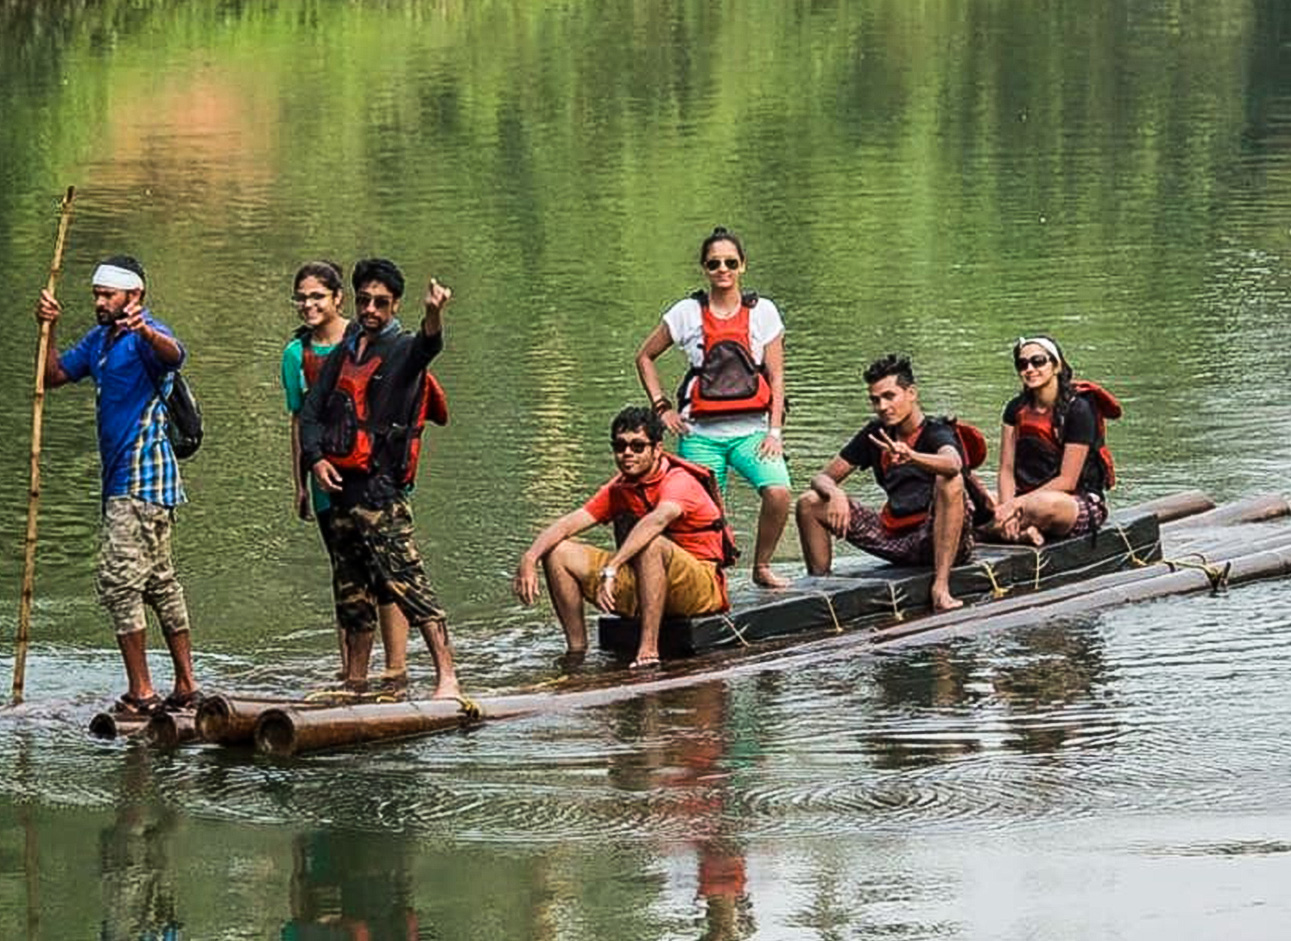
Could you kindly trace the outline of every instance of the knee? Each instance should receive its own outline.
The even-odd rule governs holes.
[[[963,478],[961,474],[956,474],[951,477],[937,475],[935,483],[935,491],[938,496],[948,499],[956,499],[961,498],[964,492]]]
[[[781,511],[787,511],[791,503],[791,495],[788,487],[778,486],[769,486],[763,488],[761,492],[762,505],[766,508]]]
[[[795,505],[795,513],[798,520],[803,521],[818,519],[824,511],[825,502],[815,490],[809,489],[798,496]]]

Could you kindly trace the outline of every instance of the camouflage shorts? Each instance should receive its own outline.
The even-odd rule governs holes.
[[[400,608],[411,626],[418,628],[430,622],[444,620],[445,616],[431,587],[416,545],[411,510],[406,500],[401,499],[379,509],[335,506],[331,510],[330,530],[337,623],[348,632],[371,632],[377,628],[377,604],[393,602]]]
[[[110,497],[105,504],[96,574],[96,587],[99,601],[107,611],[119,636],[146,630],[145,606],[152,607],[165,635],[189,631],[189,620],[183,591],[174,572],[171,549],[172,510],[131,496]]]

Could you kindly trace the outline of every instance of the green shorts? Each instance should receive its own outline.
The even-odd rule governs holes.
[[[728,468],[733,468],[759,492],[765,487],[790,487],[790,478],[783,454],[769,459],[759,455],[758,449],[767,432],[760,431],[744,436],[725,438],[707,437],[693,432],[680,438],[678,453],[680,457],[712,469],[720,488],[725,492]]]

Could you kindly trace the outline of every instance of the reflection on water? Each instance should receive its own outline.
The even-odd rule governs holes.
[[[198,668],[210,685],[281,695],[325,683],[332,639],[327,570],[313,527],[293,521],[277,366],[295,317],[283,298],[301,259],[389,253],[417,280],[435,272],[457,289],[439,372],[455,410],[414,496],[421,546],[453,623],[464,682],[475,691],[549,679],[562,643],[548,610],[517,607],[506,578],[538,527],[606,477],[605,418],[640,395],[630,358],[662,308],[697,285],[697,239],[719,222],[741,232],[750,251],[749,283],[786,311],[790,468],[800,487],[865,418],[857,365],[892,348],[915,355],[926,405],[993,428],[1014,386],[1007,345],[1019,332],[1054,331],[1082,371],[1120,394],[1128,413],[1112,430],[1124,504],[1199,485],[1220,498],[1291,487],[1285,326],[1291,306],[1291,12],[1281,0],[914,4],[756,1],[718,10],[703,0],[573,0],[560,4],[395,0],[378,4],[59,1],[0,3],[0,238],[14,290],[12,337],[0,350],[0,481],[0,586],[19,580],[33,332],[24,299],[44,280],[59,193],[72,181],[81,193],[67,257],[65,342],[91,321],[84,285],[96,257],[129,248],[147,263],[155,307],[186,341],[211,434],[184,474],[192,500],[176,524],[177,555],[195,621]],[[120,662],[92,597],[97,478],[88,389],[60,389],[46,401],[44,485],[29,706],[1,720],[0,937],[159,936],[176,923],[188,939],[367,930],[373,937],[1164,938],[1191,934],[1274,937],[1285,923],[1288,716],[1281,664],[1291,655],[1291,608],[1282,582],[868,657],[859,655],[475,732],[281,763],[199,749],[166,755],[85,740],[84,721],[118,689]],[[739,534],[750,536],[757,496],[737,484],[729,502]],[[12,637],[17,601],[0,605],[0,635]],[[1193,889],[1182,899],[1159,888],[1183,877]]]

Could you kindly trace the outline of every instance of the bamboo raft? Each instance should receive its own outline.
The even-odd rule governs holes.
[[[113,720],[113,734],[141,734],[149,744],[165,747],[200,741],[282,756],[473,727],[486,721],[599,706],[657,691],[772,669],[800,668],[875,647],[917,640],[926,641],[1012,627],[1175,594],[1208,590],[1291,574],[1291,508],[1281,496],[1259,496],[1218,507],[1195,490],[1119,512],[1096,536],[1058,541],[1039,550],[983,546],[976,561],[953,572],[952,589],[969,604],[949,612],[928,615],[914,600],[926,596],[928,573],[875,565],[846,576],[800,580],[785,594],[751,590],[738,596],[728,620],[703,618],[668,622],[661,634],[666,655],[747,647],[735,658],[699,660],[693,669],[627,677],[616,670],[576,687],[477,698],[340,705],[229,696],[210,696],[193,716],[158,717],[133,729],[120,716]],[[606,617],[600,631],[601,644],[617,651],[635,643],[631,621]],[[770,641],[750,648],[753,640]]]

